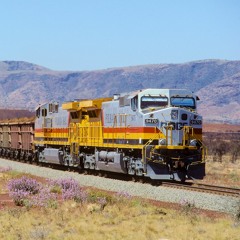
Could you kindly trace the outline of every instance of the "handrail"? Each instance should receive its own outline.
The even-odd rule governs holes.
[[[186,138],[186,134],[188,134],[188,138],[189,144],[191,139],[196,139],[199,142],[202,154],[204,161],[206,158],[207,152],[207,148],[199,138],[198,139],[195,133],[194,135],[194,131],[193,127],[189,126],[184,126],[184,137],[183,141],[184,147],[186,142],[185,136]],[[191,138],[189,134],[190,134],[190,130],[191,130],[191,134],[192,138]]]

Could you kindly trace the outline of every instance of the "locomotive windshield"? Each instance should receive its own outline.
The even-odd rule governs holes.
[[[143,96],[141,99],[141,109],[143,109],[151,107],[164,107],[168,105],[168,99],[167,97],[155,96]]]
[[[196,108],[195,103],[195,102],[194,98],[190,97],[171,97],[171,105],[177,107],[183,107],[195,109]]]

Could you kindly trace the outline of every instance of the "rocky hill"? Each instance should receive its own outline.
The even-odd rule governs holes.
[[[235,123],[240,125],[240,61],[212,60],[204,60],[178,64],[170,64],[148,65],[108,69],[93,71],[79,71],[75,72],[69,71],[55,71],[30,63],[18,61],[6,61],[0,62],[0,108],[22,108],[33,109],[40,104],[50,100],[55,100],[61,102],[76,99],[110,96],[115,93],[132,91],[132,90],[148,88],[187,88],[197,93],[201,99],[200,103],[199,110],[207,121]]]

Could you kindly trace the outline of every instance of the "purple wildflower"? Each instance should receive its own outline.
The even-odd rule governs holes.
[[[31,197],[33,198],[31,198],[33,206],[48,207],[52,202],[56,202],[57,198],[57,194],[56,193],[52,193],[49,188],[41,188],[38,194]]]
[[[7,186],[9,191],[11,192],[15,192],[21,190],[29,193],[30,194],[34,194],[38,193],[39,189],[40,189],[40,185],[35,179],[29,178],[25,176],[21,177],[23,178],[15,179],[13,179],[9,181]]]
[[[9,196],[13,198],[14,201],[17,206],[23,206],[25,201],[26,201],[29,195],[29,192],[19,189],[15,190],[17,191],[13,191],[9,193]]]
[[[67,179],[50,180],[50,188],[55,189],[53,188],[59,187],[63,190],[61,191],[62,195],[62,199],[65,200],[74,200],[77,202],[82,202],[86,201],[87,197],[87,193],[81,189],[81,188],[78,182],[72,178],[65,178]]]
[[[119,199],[125,199],[123,198],[130,199],[133,197],[127,192],[121,191],[123,192],[119,192],[116,194]]]

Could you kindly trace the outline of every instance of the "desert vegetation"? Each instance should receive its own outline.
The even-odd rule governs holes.
[[[205,182],[215,184],[222,185],[226,185],[234,187],[240,187],[240,132],[228,132],[210,132],[204,133],[204,143],[207,148],[206,169],[206,177],[204,180]]]
[[[222,162],[224,157],[228,156],[230,161],[230,162],[234,163],[239,159],[240,161],[240,132],[236,132],[214,133],[209,132],[204,134],[204,144],[207,146],[208,150],[208,155],[212,157],[212,161],[216,162]]]
[[[111,193],[89,188],[84,188],[77,182],[71,178],[65,179],[50,180],[46,179],[37,179],[31,176],[15,172],[8,168],[0,169],[0,177],[1,195],[8,194],[13,201],[12,205],[5,201],[1,201],[0,220],[1,229],[0,236],[1,239],[37,239],[130,239],[229,239],[238,239],[240,232],[240,213],[234,216],[219,214],[200,210],[195,207],[194,202],[190,202],[183,199],[177,206],[166,206],[131,196],[125,192]]]

